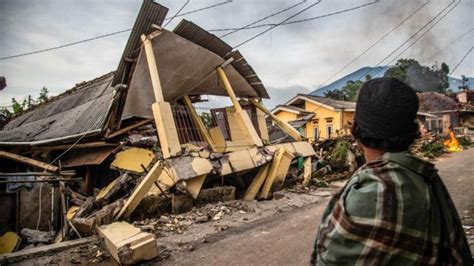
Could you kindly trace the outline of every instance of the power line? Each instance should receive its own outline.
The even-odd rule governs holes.
[[[455,0],[454,0],[445,7],[426,23],[421,27],[407,39],[393,50],[386,56],[380,61],[374,66],[376,67],[380,66],[383,62],[394,54],[414,38],[422,31],[441,15],[450,7],[457,1]],[[372,70],[369,70],[359,77],[357,80],[359,80],[372,72]]]
[[[352,11],[368,6],[375,4],[381,1],[382,0],[378,0],[371,2],[353,7],[325,14],[318,16],[288,22],[284,23],[283,22],[280,26],[306,22],[336,15]],[[238,29],[245,30],[255,29],[257,28],[274,26],[278,24],[274,23],[266,23],[268,24],[263,24],[245,27],[246,28],[229,28],[211,29],[207,31],[212,32],[227,31],[240,30]]]
[[[279,11],[275,13],[273,13],[260,19],[250,23],[242,27],[233,29],[232,31],[221,36],[218,37],[221,38],[228,36],[237,32],[244,29],[248,29],[249,27],[267,19],[275,16],[294,8],[306,2],[306,0],[305,0]]]
[[[315,6],[322,2],[322,0],[318,0],[318,1],[312,4],[298,12],[283,20],[279,23],[274,25],[267,29],[266,29],[259,33],[242,42],[237,45],[233,47],[235,49],[255,39],[269,31],[272,30],[277,27],[291,19],[297,16]]]
[[[393,59],[387,64],[390,64],[397,60],[397,59],[401,57],[402,53],[403,54],[414,45],[421,39],[433,28],[440,22],[450,13],[459,5],[461,1],[459,1],[449,10],[435,22],[420,36],[412,43],[407,47],[403,50]]]
[[[456,43],[463,39],[464,37],[468,35],[472,32],[473,32],[474,28],[471,28],[465,32],[457,37],[455,38],[450,42],[446,45],[439,49],[435,52],[429,56],[430,59],[436,56],[440,53],[444,51],[445,51],[446,48],[454,43]]]
[[[175,18],[176,18],[183,9],[187,6],[190,1],[191,0],[186,0],[186,1],[180,9],[176,12],[174,16],[169,19],[163,27],[164,28]]]
[[[451,72],[450,75],[452,75],[462,63],[472,51],[474,48],[474,46],[472,46],[467,52],[455,66]]]
[[[0,60],[4,60],[31,55],[45,52],[59,49],[79,44],[95,40],[112,36],[131,31],[133,29],[131,28],[126,29],[101,35],[90,38],[61,45],[49,48],[19,54],[1,57],[0,56]],[[223,2],[197,9],[175,16],[175,17],[179,17],[191,14],[219,6],[233,2],[231,0],[227,0]],[[169,18],[165,18],[165,21],[173,19],[174,17]]]
[[[337,71],[321,84],[325,84],[331,80],[338,75],[348,67],[364,55],[388,36],[396,30],[411,18],[428,4],[430,0],[429,0],[423,4],[402,20],[395,26],[370,45],[363,51],[358,55]]]

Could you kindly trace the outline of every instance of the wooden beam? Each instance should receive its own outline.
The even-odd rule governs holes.
[[[286,179],[287,174],[292,161],[295,156],[291,153],[289,152],[285,149],[283,152],[283,156],[282,158],[275,174],[274,180],[272,185],[271,186],[271,190],[272,192],[276,191],[281,190]]]
[[[94,237],[89,237],[68,241],[47,245],[40,246],[28,249],[19,250],[19,251],[12,253],[0,254],[0,263],[5,264],[17,262],[23,258],[32,258],[44,255],[50,253],[54,253],[63,250],[84,245],[88,244],[98,238]]]
[[[249,99],[252,104],[253,104],[259,109],[269,116],[277,125],[283,132],[289,135],[294,139],[298,141],[304,140],[304,137],[293,127],[286,122],[281,120],[272,113],[266,109],[266,107],[261,104],[254,99]]]
[[[311,178],[311,172],[312,168],[311,161],[311,157],[308,157],[304,159],[303,172],[303,184],[306,186],[310,184]]]
[[[33,146],[32,151],[50,151],[59,150],[76,149],[89,148],[93,148],[111,146],[117,146],[117,144],[109,143],[107,143],[103,141],[96,141],[98,142],[80,143],[79,143],[71,147],[71,145],[66,145],[48,146],[34,147]]]
[[[256,108],[256,110],[257,122],[261,138],[264,143],[267,144],[270,142],[269,137],[268,128],[266,123],[265,114],[263,111],[258,108]]]
[[[198,129],[204,138],[205,140],[213,151],[216,151],[214,147],[215,145],[207,129],[199,115],[197,113],[193,105],[192,104],[191,99],[187,95],[183,97],[184,102],[187,108],[190,113],[192,118],[196,125],[197,125]]]
[[[108,139],[124,134],[131,130],[147,124],[153,121],[152,119],[146,119],[144,120],[143,120],[125,127],[111,133],[105,136]]]
[[[141,37],[145,50],[145,53],[148,64],[150,75],[152,85],[156,101],[157,102],[164,102],[164,98],[160,81],[159,74],[156,61],[150,36],[147,37],[146,35],[142,34]]]
[[[268,199],[271,194],[272,190],[275,191],[281,188],[286,177],[291,161],[295,157],[291,153],[287,152],[284,148],[279,148],[276,152],[264,184],[260,194],[260,198]]]
[[[186,183],[186,189],[192,197],[194,199],[196,199],[198,196],[201,190],[203,184],[205,180],[207,175],[202,175],[185,181]]]
[[[222,67],[218,67],[216,70],[232,102],[236,112],[240,118],[238,121],[241,128],[246,131],[249,136],[251,140],[255,145],[259,147],[263,146],[263,142],[258,135],[246,111],[243,110],[238,101],[233,90],[229,81]]]
[[[0,151],[0,158],[3,158],[11,160],[31,166],[43,169],[50,172],[58,172],[59,168],[55,166],[39,161],[26,157],[12,153],[4,151]]]
[[[161,174],[163,170],[163,163],[159,160],[150,170],[134,190],[132,194],[129,196],[121,210],[116,217],[117,220],[123,218],[128,218],[133,212],[143,198],[153,185],[155,181],[157,181]],[[165,188],[163,185],[161,188]]]
[[[249,186],[245,194],[244,195],[243,200],[250,201],[254,200],[261,187],[264,182],[266,177],[267,177],[269,169],[271,164],[269,162],[269,164],[262,166],[259,170],[257,174],[250,185]]]
[[[167,102],[157,102],[152,104],[152,109],[154,117],[156,127],[160,143],[161,150],[164,158],[166,159],[171,157],[178,156],[181,152],[181,147],[180,145],[176,127],[173,116],[170,104]]]

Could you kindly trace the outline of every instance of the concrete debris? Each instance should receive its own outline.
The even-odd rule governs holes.
[[[155,258],[158,254],[157,242],[154,235],[149,233],[143,232],[138,228],[125,222],[115,222],[108,225],[102,226],[98,228],[98,232],[105,244],[106,249],[117,262],[121,264],[134,264]]]

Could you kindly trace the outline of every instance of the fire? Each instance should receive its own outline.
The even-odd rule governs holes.
[[[452,131],[449,131],[449,138],[444,141],[443,143],[449,152],[457,152],[462,151],[462,149],[458,141],[455,137]]]

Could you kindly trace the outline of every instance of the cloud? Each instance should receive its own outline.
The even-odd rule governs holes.
[[[395,25],[417,6],[421,5],[425,0],[407,1],[393,1],[383,0],[376,4],[359,10],[305,23],[281,26],[239,48],[265,84],[272,98],[267,104],[271,106],[285,101],[298,92],[308,92],[315,89],[331,75]],[[1,0],[0,5],[0,57],[46,48],[132,27],[141,3],[135,0],[119,1],[79,1],[68,0],[62,1],[48,0],[38,1],[16,0]],[[48,87],[53,95],[73,87],[78,82],[95,78],[116,68],[129,34],[125,33],[118,35],[49,52],[13,59],[0,61],[0,76],[6,76],[8,87],[0,92],[0,105],[9,105],[11,97],[21,98],[31,94],[35,97],[43,86]],[[433,30],[429,37],[424,38],[407,53],[406,57],[415,57],[425,64],[444,61],[453,67],[472,44],[472,36],[461,41],[452,43],[455,38],[466,31],[466,25],[472,25],[473,1],[464,1]],[[229,27],[238,27],[299,2],[299,0],[255,1],[235,0],[229,4],[186,16],[190,20],[206,29]],[[427,8],[423,9],[416,20],[410,21],[340,74],[342,76],[363,66],[375,64],[452,0],[431,0]],[[325,1],[297,17],[301,19],[316,16],[366,3],[371,0],[337,0]],[[224,39],[230,44],[235,45],[258,33],[263,29],[241,31]],[[455,75],[474,75],[473,54],[459,68]],[[296,8],[266,21],[275,24],[314,2],[309,0]],[[221,0],[190,1],[184,12],[220,2]],[[174,14],[185,1],[157,1],[170,9],[169,15]],[[431,46],[438,48],[448,47],[433,58],[423,51]],[[176,18],[168,27],[173,28],[181,18]]]

